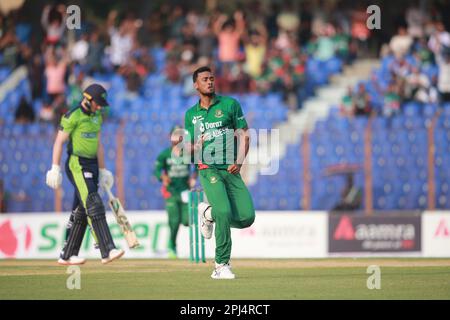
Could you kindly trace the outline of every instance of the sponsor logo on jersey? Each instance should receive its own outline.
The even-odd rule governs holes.
[[[84,138],[88,139],[92,139],[97,137],[97,133],[95,132],[84,132],[80,134],[82,135],[81,136]]]
[[[220,128],[222,125],[222,121],[217,121],[219,122],[215,122],[211,123],[207,122],[206,121],[205,126],[207,130],[212,129]]]
[[[194,116],[192,120],[192,123],[195,125],[196,124],[198,120],[203,120],[203,116]]]
[[[213,184],[217,183],[218,180],[216,176],[212,176],[210,179],[210,183]]]

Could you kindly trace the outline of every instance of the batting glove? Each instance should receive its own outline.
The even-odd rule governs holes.
[[[104,190],[109,189],[111,189],[114,183],[114,177],[112,173],[108,170],[103,168],[100,168],[99,171],[99,183],[100,187],[104,189]]]
[[[51,170],[47,171],[46,178],[46,183],[50,188],[55,189],[56,189],[61,185],[62,181],[62,176],[60,166],[58,165],[53,164]]]

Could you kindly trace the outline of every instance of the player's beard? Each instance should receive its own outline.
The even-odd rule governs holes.
[[[215,90],[214,87],[212,91],[207,91],[202,94],[205,96],[211,97],[215,95]]]

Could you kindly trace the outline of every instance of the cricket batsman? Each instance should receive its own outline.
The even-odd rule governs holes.
[[[46,176],[46,182],[49,187],[56,189],[61,185],[62,177],[60,166],[63,144],[68,141],[68,157],[65,165],[65,169],[68,177],[75,189],[75,195],[73,221],[58,263],[62,265],[76,265],[85,263],[85,259],[77,256],[79,252],[89,219],[100,249],[103,265],[123,256],[124,251],[116,249],[106,220],[105,209],[101,198],[98,193],[98,185],[103,188],[111,188],[114,181],[112,173],[105,169],[103,147],[99,137],[102,123],[101,109],[108,106],[106,99],[106,91],[100,84],[92,84],[83,91],[83,99],[79,105],[65,114],[61,119],[60,128],[57,134],[53,148],[52,166]]]
[[[185,128],[188,134],[188,150],[193,150],[194,161],[198,166],[200,182],[203,188],[209,203],[203,202],[199,204],[198,211],[202,218],[201,232],[206,239],[210,239],[215,225],[215,238],[216,242],[215,257],[215,269],[211,275],[212,279],[234,279],[235,277],[230,265],[230,260],[232,245],[231,232],[230,228],[245,228],[251,226],[255,219],[255,212],[252,198],[240,174],[241,167],[248,152],[250,142],[247,123],[245,119],[239,102],[232,98],[215,94],[214,75],[209,67],[200,67],[193,74],[194,87],[198,92],[200,98],[197,104],[186,111],[185,118]]]
[[[196,171],[191,175],[191,165],[183,162],[182,155],[182,150],[180,137],[183,136],[184,131],[180,126],[175,126],[171,131],[171,146],[160,153],[157,158],[154,169],[154,175],[163,185],[161,189],[162,196],[164,197],[166,209],[168,216],[168,221],[170,232],[169,242],[168,246],[169,252],[169,258],[175,259],[177,256],[176,240],[180,224],[188,226],[189,222],[188,211],[188,195],[189,189],[195,186],[196,176]]]

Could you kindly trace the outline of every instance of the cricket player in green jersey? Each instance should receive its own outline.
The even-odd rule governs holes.
[[[124,251],[116,249],[106,219],[104,205],[98,193],[98,186],[105,188],[112,188],[114,178],[111,172],[105,169],[103,147],[99,137],[102,123],[101,109],[107,106],[106,91],[103,87],[97,84],[92,84],[83,91],[83,99],[78,107],[71,110],[62,117],[59,129],[53,148],[52,168],[46,174],[46,184],[55,190],[61,185],[62,177],[60,166],[63,144],[68,141],[68,156],[65,168],[68,177],[75,189],[75,198],[73,212],[73,220],[63,249],[58,263],[62,265],[75,265],[84,263],[85,259],[78,256],[81,245],[89,219],[91,225],[100,249],[103,265],[123,256]]]
[[[182,149],[180,145],[180,137],[184,131],[180,126],[175,126],[171,131],[171,147],[167,148],[160,153],[157,158],[154,169],[154,175],[163,185],[161,189],[162,196],[164,197],[168,216],[168,221],[170,232],[169,242],[168,246],[169,252],[169,258],[173,259],[177,257],[177,251],[176,240],[180,224],[188,227],[188,195],[189,189],[195,186],[196,176],[196,172],[191,173],[191,165],[184,163],[181,153]]]
[[[212,279],[234,279],[235,276],[231,269],[230,262],[232,243],[230,228],[245,228],[251,226],[255,219],[255,212],[252,198],[240,174],[240,170],[249,149],[250,142],[247,123],[245,119],[239,102],[232,98],[215,94],[214,75],[209,67],[201,67],[193,73],[194,88],[198,91],[200,98],[199,102],[188,110],[185,115],[185,128],[188,134],[186,140],[188,150],[193,151],[194,161],[198,166],[200,182],[203,188],[209,203],[199,203],[198,210],[202,218],[201,232],[206,239],[211,238],[214,225],[216,245],[215,254],[215,269],[211,275]]]

